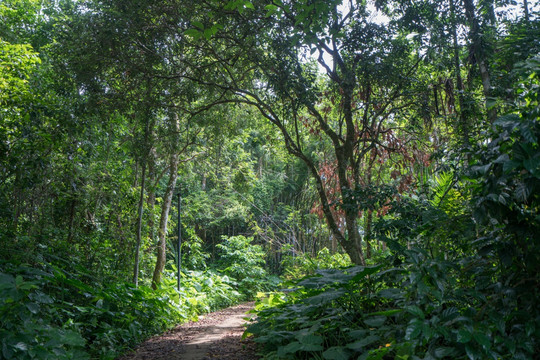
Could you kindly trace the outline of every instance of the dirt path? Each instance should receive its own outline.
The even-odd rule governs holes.
[[[255,344],[248,340],[241,340],[244,329],[246,313],[253,307],[253,303],[246,303],[209,314],[200,318],[198,322],[191,322],[179,326],[162,335],[151,338],[139,346],[135,351],[125,355],[117,360],[163,360],[167,359],[176,360],[205,360],[212,359],[235,360],[255,360],[259,358],[255,355]]]

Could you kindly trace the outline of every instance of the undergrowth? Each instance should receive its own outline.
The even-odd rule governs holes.
[[[43,263],[32,266],[22,264],[16,265],[4,262],[0,264],[0,359],[113,359],[126,349],[136,345],[149,336],[159,333],[179,323],[196,319],[198,315],[238,303],[243,295],[232,288],[235,280],[212,271],[190,271],[183,274],[181,290],[176,291],[176,280],[168,276],[157,290],[144,286],[136,288],[130,283],[97,284],[90,274],[74,265],[68,270],[52,263]]]

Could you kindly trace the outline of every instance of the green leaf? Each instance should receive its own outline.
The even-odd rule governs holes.
[[[290,343],[283,347],[279,347],[277,352],[279,356],[283,356],[289,354],[293,354],[297,352],[298,351],[302,350],[302,344],[299,342],[295,341]]]
[[[425,315],[424,313],[418,306],[414,305],[410,305],[410,306],[405,307],[405,310],[418,318],[425,319]]]
[[[486,99],[486,108],[489,109],[490,109],[496,106],[497,104],[497,98],[489,97],[487,98]]]
[[[365,324],[371,327],[379,327],[383,325],[386,320],[386,316],[372,316],[374,317],[370,317],[363,320]]]
[[[489,170],[491,166],[491,163],[488,164],[480,166],[472,166],[471,169],[472,171],[481,175],[486,175]]]
[[[335,346],[330,348],[323,353],[323,358],[329,360],[347,360],[351,357],[350,356],[346,348],[344,347],[339,346]]]
[[[201,37],[202,33],[198,30],[194,29],[189,29],[185,31],[184,34],[189,36],[197,40]]]
[[[459,354],[459,352],[457,349],[450,347],[439,347],[434,350],[434,355],[438,358],[450,357]]]
[[[362,280],[365,277],[373,274],[377,272],[381,269],[383,265],[379,263],[379,265],[367,267],[364,268],[360,266],[356,267],[356,271],[352,271],[351,269],[348,269],[349,272],[354,275],[353,279],[351,280],[356,281]]]
[[[319,345],[323,343],[323,337],[319,335],[310,334],[306,334],[304,335],[300,335],[296,337],[299,342],[304,345]]]
[[[346,292],[343,290],[328,290],[324,292],[315,296],[304,299],[304,302],[310,304],[318,304],[323,305],[333,301],[343,296]]]
[[[534,134],[533,130],[529,125],[529,123],[525,123],[520,126],[521,134],[526,141],[530,143],[537,143],[538,139],[537,138]]]
[[[24,342],[20,342],[13,346],[14,348],[22,351],[27,351],[28,349],[28,348],[27,344],[23,343]]]
[[[204,30],[205,28],[203,24],[201,22],[197,21],[194,21],[192,22],[193,26],[194,26],[200,29],[200,30]]]
[[[470,360],[478,360],[483,358],[483,356],[481,352],[476,348],[472,346],[469,344],[468,343],[465,347],[466,353]]]
[[[38,304],[31,302],[26,304],[27,309],[33,314],[37,314],[39,312],[40,308]]]
[[[416,339],[421,333],[423,327],[423,323],[422,322],[418,320],[413,320],[409,325],[406,330],[405,338],[408,340]]]
[[[85,339],[77,332],[75,331],[69,330],[63,335],[62,340],[65,344],[75,346],[84,346],[86,343]]]
[[[212,29],[205,29],[204,32],[204,37],[208,40],[213,36],[213,32]]]
[[[473,337],[477,343],[479,343],[485,350],[489,350],[491,347],[491,342],[489,338],[484,334],[479,332],[474,332],[473,335]]]
[[[465,343],[469,342],[472,338],[472,333],[465,329],[460,329],[458,332],[457,337],[457,341],[460,343]]]
[[[523,163],[524,166],[529,172],[534,173],[540,170],[540,156],[536,155],[538,156],[536,156],[532,158],[526,159]]]
[[[347,348],[357,351],[362,349],[363,348],[380,340],[380,336],[374,335],[370,335],[361,340],[351,343],[347,344]]]

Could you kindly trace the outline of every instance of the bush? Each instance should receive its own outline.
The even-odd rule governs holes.
[[[216,246],[220,249],[220,259],[218,263],[220,271],[236,281],[236,286],[239,292],[243,294],[246,299],[253,299],[258,292],[270,290],[278,281],[269,276],[264,267],[265,263],[265,254],[261,246],[250,244],[254,240],[240,235],[231,237],[223,237],[223,243]]]
[[[101,286],[74,263],[64,262],[69,271],[50,263],[43,263],[35,266],[0,263],[0,359],[84,359],[93,358],[114,359],[123,351],[158,333],[187,320],[196,319],[198,315],[237,303],[242,295],[232,288],[233,281],[212,271],[200,272],[189,271],[183,275],[181,292],[177,291],[174,277],[164,277],[163,282],[157,290],[142,286],[136,288],[130,283],[114,283]]]
[[[339,253],[331,254],[328,248],[323,248],[318,252],[316,257],[312,257],[310,254],[304,253],[295,254],[294,256],[289,253],[290,245],[287,245],[282,248],[282,252],[288,254],[283,257],[282,264],[284,271],[284,277],[287,279],[298,279],[307,275],[313,275],[318,269],[333,269],[351,266],[352,264],[348,255]]]

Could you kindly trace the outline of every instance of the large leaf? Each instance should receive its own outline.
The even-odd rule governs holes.
[[[365,267],[363,269],[360,267],[357,268],[358,271],[355,271],[354,274],[353,281],[359,281],[363,279],[365,277],[373,274],[378,272],[382,267],[384,265],[381,264],[373,266]]]
[[[283,347],[279,347],[277,352],[279,356],[282,356],[295,353],[298,351],[302,350],[303,345],[299,342],[295,341],[290,343]]]
[[[365,324],[371,327],[379,327],[383,325],[386,320],[386,316],[371,316],[373,317],[369,317],[363,320]]]
[[[347,360],[351,357],[346,347],[336,346],[330,348],[323,353],[323,358],[327,360]]]
[[[361,340],[351,343],[347,344],[347,348],[357,351],[361,350],[367,346],[372,344],[380,340],[380,336],[375,335],[371,335],[366,337]]]
[[[337,289],[339,290],[327,290],[320,294],[304,299],[304,302],[315,305],[318,304],[323,305],[333,301],[341,297],[346,294],[346,291],[342,289]]]

